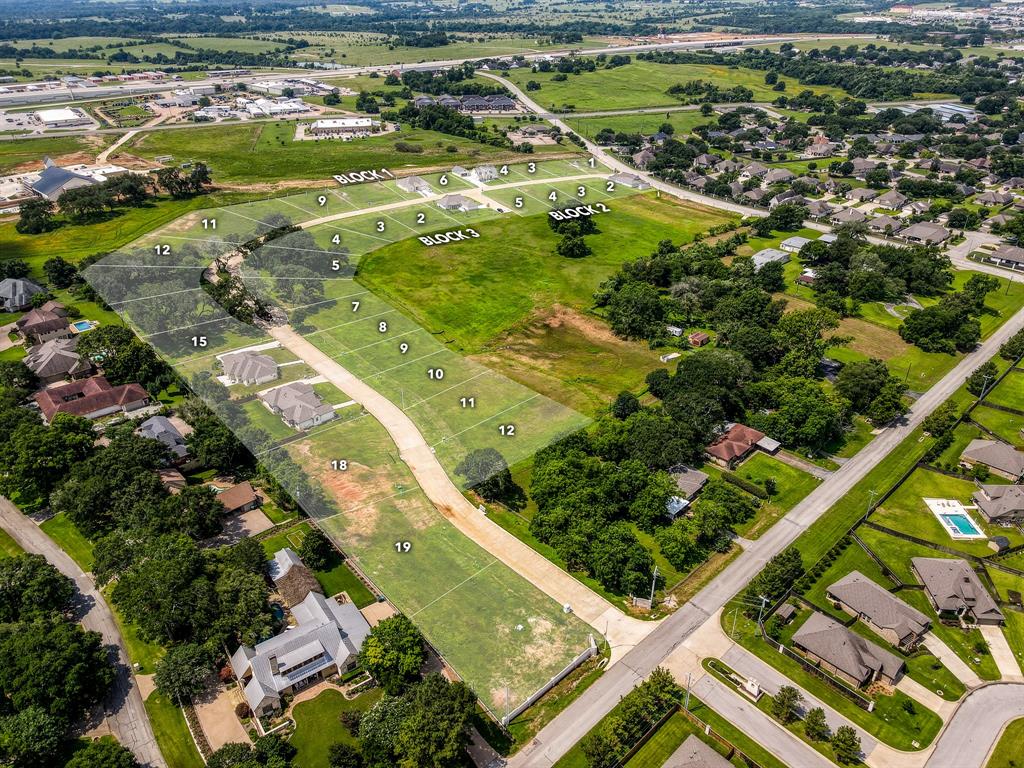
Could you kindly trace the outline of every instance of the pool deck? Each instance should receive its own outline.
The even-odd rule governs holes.
[[[974,507],[968,508],[958,501],[950,499],[923,498],[925,503],[949,535],[956,540],[967,540],[984,539],[988,537],[970,515],[968,509],[978,509]],[[964,520],[971,530],[964,530],[964,526],[958,525],[954,518]]]

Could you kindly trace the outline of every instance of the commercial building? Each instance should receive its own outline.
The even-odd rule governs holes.
[[[332,118],[315,120],[309,127],[309,131],[312,135],[321,136],[367,135],[380,129],[380,122],[367,117],[359,117],[357,118]]]
[[[34,116],[37,121],[47,128],[64,128],[91,125],[92,121],[84,112],[75,108],[53,108],[35,111]]]

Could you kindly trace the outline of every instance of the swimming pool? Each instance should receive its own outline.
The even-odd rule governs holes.
[[[944,514],[940,516],[942,520],[950,530],[963,537],[981,537],[985,535],[975,524],[967,514]]]
[[[72,323],[72,327],[79,333],[91,330],[91,329],[97,325],[97,321],[85,320],[79,320]]]

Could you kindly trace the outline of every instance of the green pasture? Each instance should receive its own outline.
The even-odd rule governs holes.
[[[674,128],[674,138],[681,138],[690,134],[697,126],[715,123],[715,116],[705,117],[697,108],[690,110],[666,112],[652,112],[636,114],[600,117],[574,117],[570,115],[565,118],[565,122],[578,133],[592,139],[603,129],[610,128],[616,132],[637,133],[648,135],[658,132],[663,124],[668,123]]]
[[[754,518],[737,527],[737,533],[744,538],[755,539],[765,532],[815,488],[821,481],[812,475],[761,452],[756,452],[736,469],[735,473],[744,479],[757,485],[763,489],[768,478],[774,479],[776,483],[776,492],[769,500],[761,502],[761,506]]]

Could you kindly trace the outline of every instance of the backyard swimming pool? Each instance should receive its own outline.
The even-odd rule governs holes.
[[[96,321],[88,320],[79,320],[72,323],[72,328],[79,333],[91,330],[93,328],[98,324]]]
[[[955,539],[984,539],[986,535],[970,516],[965,506],[958,501],[950,499],[931,499],[925,498],[924,502],[939,521],[950,536]]]
[[[983,533],[966,514],[946,514],[941,516],[941,518],[948,528],[953,529],[962,536],[978,537],[984,535]]]

